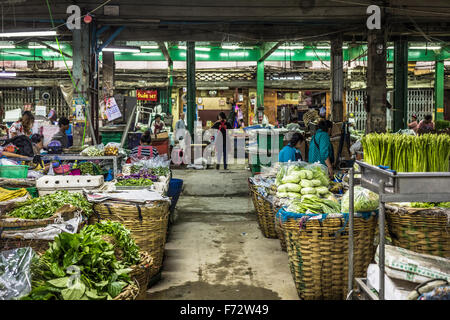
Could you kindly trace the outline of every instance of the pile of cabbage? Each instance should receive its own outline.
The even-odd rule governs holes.
[[[319,164],[310,164],[303,162],[299,162],[294,164],[287,164],[281,167],[276,177],[277,192],[276,196],[280,198],[289,198],[300,199],[306,195],[314,195],[320,198],[329,198],[334,201],[334,197],[328,188],[329,180],[326,168]]]

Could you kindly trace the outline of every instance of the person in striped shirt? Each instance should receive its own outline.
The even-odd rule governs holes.
[[[329,135],[329,131],[332,127],[329,122],[325,120],[321,120],[318,124],[318,129],[312,138],[309,147],[309,154],[308,161],[311,163],[321,162],[320,163],[327,166],[330,177],[334,176],[333,175],[333,168],[332,164],[334,159],[333,149],[331,144]]]
[[[138,160],[154,158],[158,156],[159,155],[157,149],[151,146],[151,134],[149,130],[147,130],[142,136],[140,140],[140,145],[133,148],[131,153],[130,156],[133,160]]]

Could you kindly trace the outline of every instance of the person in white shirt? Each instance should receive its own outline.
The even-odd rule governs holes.
[[[184,121],[185,115],[186,114],[182,113],[180,115],[180,119],[176,122],[175,129],[175,135],[177,140],[179,140],[181,139],[179,138],[184,136],[184,130],[186,130],[186,125]]]

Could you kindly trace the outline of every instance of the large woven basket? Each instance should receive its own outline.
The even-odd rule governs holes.
[[[139,295],[139,289],[136,285],[132,284],[125,287],[120,294],[113,299],[114,300],[136,300],[136,299]]]
[[[255,211],[258,211],[257,205],[258,207],[258,202],[256,200],[256,191],[255,186],[251,181],[249,177],[248,182],[248,184],[251,198],[254,206],[255,207]]]
[[[300,298],[307,300],[340,300],[345,299],[347,291],[348,267],[348,215],[339,214],[337,218],[328,216],[322,219],[307,219],[307,215],[298,215],[298,218],[289,218],[283,222],[291,272]],[[375,227],[377,220],[376,216],[372,215],[364,218],[355,216],[354,223],[354,277],[364,277],[368,266],[374,258],[372,248],[374,237]]]
[[[275,231],[277,235],[277,237],[280,241],[281,250],[285,252],[287,252],[286,242],[285,235],[283,228],[283,223],[282,225],[281,217],[277,215],[277,214],[281,208],[280,206],[274,206],[274,217],[275,221],[274,223],[275,227]]]
[[[130,276],[137,286],[139,290],[138,297],[140,298],[144,297],[146,293],[147,287],[150,277],[150,273],[153,260],[149,253],[145,251],[140,251],[140,255],[141,259],[138,265],[131,266],[132,272],[131,270]]]
[[[130,232],[140,249],[148,252],[152,258],[153,262],[150,273],[150,278],[154,275],[158,273],[161,268],[164,254],[164,248],[166,240],[167,229],[168,225],[169,209],[170,201],[159,200],[153,201],[147,204],[136,204],[129,202],[110,201],[94,204],[94,213],[89,220],[89,224],[94,224],[102,220],[109,220],[122,223]]]
[[[450,209],[436,208],[425,209],[405,207],[399,207],[392,205],[386,205],[386,219],[388,230],[394,246],[401,247],[419,253],[428,254],[448,258],[450,258]]]
[[[256,192],[257,212],[257,218],[259,226],[263,235],[267,238],[277,238],[277,234],[275,230],[275,220],[274,209],[273,204],[260,194]]]

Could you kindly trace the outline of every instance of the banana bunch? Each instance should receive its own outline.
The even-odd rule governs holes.
[[[9,190],[2,188],[0,188],[0,202],[11,200],[17,198],[23,197],[27,195],[27,190],[24,188],[23,188],[16,190]]]

